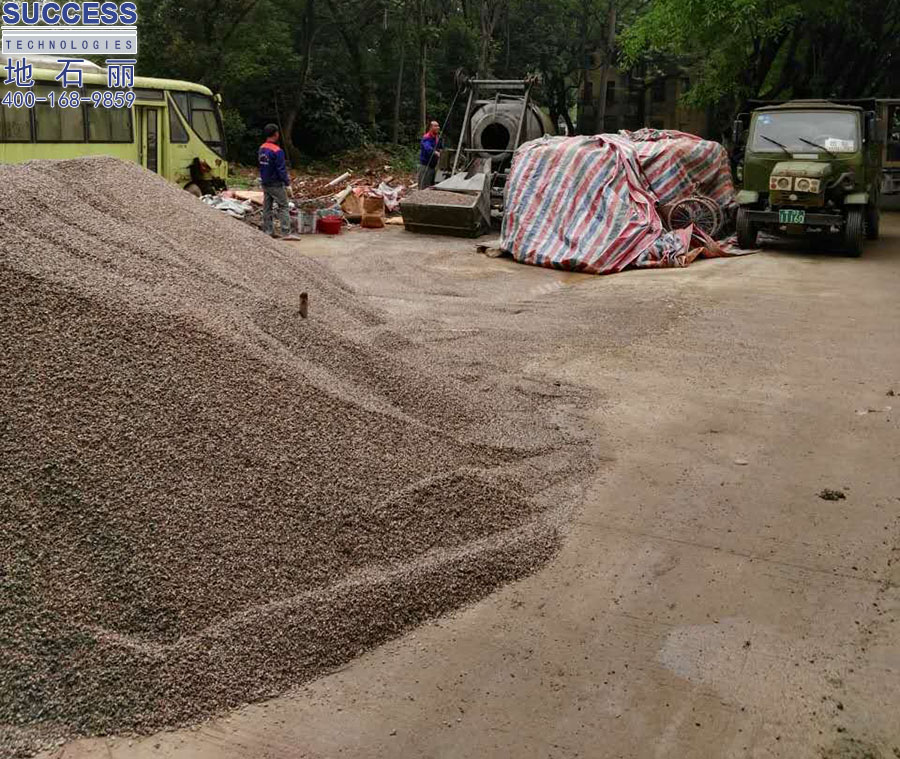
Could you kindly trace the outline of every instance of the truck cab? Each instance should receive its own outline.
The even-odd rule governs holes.
[[[743,166],[743,188],[738,195],[737,232],[739,246],[746,248],[756,247],[758,233],[763,230],[788,235],[840,235],[844,249],[851,256],[861,256],[864,238],[877,239],[879,232],[878,196],[881,182],[881,159],[875,114],[857,105],[822,101],[792,101],[786,103],[761,107],[735,123],[735,143],[741,142],[748,121]]]

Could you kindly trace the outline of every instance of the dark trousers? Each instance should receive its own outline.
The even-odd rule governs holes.
[[[271,236],[274,232],[274,206],[278,206],[280,225],[282,234],[286,236],[292,233],[288,201],[285,185],[263,185],[264,199],[263,222],[263,231]]]
[[[418,189],[426,189],[432,187],[435,183],[436,167],[432,164],[427,165],[420,165],[418,172]]]

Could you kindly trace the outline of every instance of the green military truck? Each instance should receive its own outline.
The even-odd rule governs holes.
[[[818,235],[840,236],[843,248],[851,256],[861,256],[864,238],[877,239],[879,232],[878,198],[881,182],[882,152],[873,100],[871,110],[853,102],[809,101],[793,101],[765,105],[737,118],[734,133],[735,144],[739,145],[746,139],[736,221],[738,243],[741,248],[756,248],[758,233],[763,230],[790,235]]]

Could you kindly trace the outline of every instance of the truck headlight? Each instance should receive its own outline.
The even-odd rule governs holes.
[[[793,179],[790,177],[781,176],[777,177],[773,176],[770,179],[770,190],[785,191],[790,191],[793,187]]]
[[[799,192],[810,192],[811,182],[808,178],[798,178],[795,183],[795,190]]]

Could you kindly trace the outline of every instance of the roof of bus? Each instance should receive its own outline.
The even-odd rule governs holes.
[[[214,95],[209,88],[199,84],[185,81],[135,76],[133,88],[139,88],[193,92],[210,96]],[[107,84],[107,75],[105,69],[101,73],[85,70],[83,74],[83,81],[87,84]],[[34,68],[33,76],[36,81],[43,81],[54,80],[59,75],[58,71]]]

